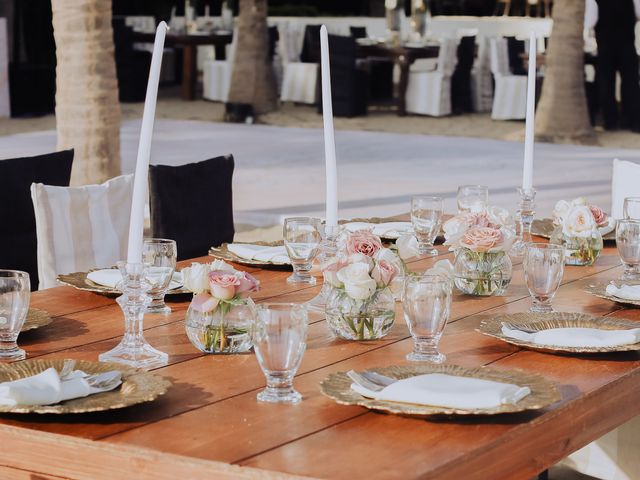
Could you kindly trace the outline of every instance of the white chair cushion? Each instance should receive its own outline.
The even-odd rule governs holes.
[[[133,175],[124,175],[110,180],[102,184],[77,187],[59,187],[35,183],[31,185],[31,193],[34,206],[36,222],[39,289],[55,287],[57,275],[96,268],[108,267],[126,258],[126,253],[133,187]]]
[[[615,218],[620,220],[623,216],[623,205],[625,197],[640,196],[640,165],[629,161],[624,161],[617,159],[613,159],[612,184],[612,196],[611,215]]]

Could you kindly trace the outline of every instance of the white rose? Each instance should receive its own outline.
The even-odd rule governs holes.
[[[232,272],[236,271],[234,267],[222,260],[218,259],[217,259],[210,263],[210,271],[227,271]]]
[[[337,274],[338,271],[341,267],[341,262],[343,261],[337,258],[333,258],[321,264],[321,268],[323,272],[324,281],[333,287],[338,288],[343,288],[343,283],[338,279]]]
[[[574,206],[586,206],[587,204],[587,199],[584,197],[579,197],[573,200],[572,199],[571,205]]]
[[[559,200],[556,204],[553,211],[553,215],[554,221],[558,224],[562,224],[572,207],[570,203],[564,200]]]
[[[495,249],[489,249],[489,252],[503,251],[508,253],[511,249],[516,239],[515,231],[509,228],[502,228],[501,230],[503,234],[503,243],[499,248]]]
[[[399,257],[403,260],[406,260],[413,257],[419,256],[418,243],[415,235],[411,234],[406,234],[399,237],[396,241],[396,245],[398,252]]]
[[[597,225],[590,210],[587,206],[574,206],[569,212],[562,225],[563,234],[568,237],[576,237],[585,238],[592,235],[593,231],[597,229]]]
[[[347,259],[348,263],[352,264],[356,263],[360,263],[367,264],[369,267],[369,271],[373,268],[374,264],[374,262],[372,258],[367,256],[362,253],[356,253],[348,256]]]
[[[196,294],[208,292],[210,287],[208,277],[210,270],[211,272],[209,264],[192,263],[191,267],[186,267],[181,270],[184,287],[188,290]]]
[[[487,213],[490,223],[511,228],[514,224],[514,220],[508,210],[504,208],[496,206],[492,206],[487,208]]]
[[[385,261],[394,266],[399,274],[405,273],[405,266],[401,258],[395,252],[388,248],[382,248],[377,252],[376,257],[376,261]]]
[[[369,276],[369,265],[365,263],[353,263],[343,268],[337,272],[337,279],[344,284],[345,290],[348,296],[356,300],[365,300],[372,296],[377,287],[376,281]]]
[[[454,274],[454,267],[452,263],[448,260],[440,260],[435,263],[434,266],[426,271],[425,274],[430,275],[437,275],[445,277],[453,280]]]
[[[470,219],[469,215],[458,215],[453,217],[444,223],[443,228],[445,239],[445,245],[452,245],[457,244],[464,234],[470,227]]]

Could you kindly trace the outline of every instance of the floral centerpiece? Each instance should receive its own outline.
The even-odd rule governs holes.
[[[393,324],[395,317],[394,297],[389,287],[396,277],[404,274],[405,268],[401,257],[389,248],[384,248],[379,237],[366,229],[348,233],[338,247],[337,255],[323,266],[325,281],[331,285],[332,289],[327,300],[325,310],[327,321],[333,333],[344,339],[355,340],[379,339],[385,336]]]
[[[206,353],[236,353],[248,351],[251,347],[250,328],[256,306],[248,295],[259,290],[259,283],[253,276],[246,272],[236,270],[230,265],[218,259],[209,264],[193,263],[191,267],[187,267],[182,270],[184,286],[194,295],[187,311],[185,322],[187,335],[194,346]]]
[[[599,207],[591,204],[585,198],[581,197],[569,202],[562,200],[557,203],[553,212],[554,223],[556,227],[551,238],[551,243],[565,245],[565,264],[570,265],[590,265],[594,263],[603,247],[602,237],[615,229],[616,221]]]
[[[449,245],[451,250],[455,252],[454,275],[454,283],[461,292],[466,294],[483,296],[500,295],[505,291],[511,281],[512,273],[512,265],[508,253],[515,240],[513,221],[507,210],[497,207],[488,207],[486,210],[460,214],[449,219],[443,226],[445,237],[445,245]]]

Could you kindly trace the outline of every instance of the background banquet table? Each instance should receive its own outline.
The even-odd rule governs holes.
[[[297,406],[259,404],[254,396],[265,386],[263,376],[253,355],[203,356],[191,345],[185,335],[183,322],[188,300],[172,303],[173,314],[145,317],[145,336],[151,344],[170,354],[170,365],[157,371],[175,382],[166,395],[151,403],[118,411],[72,416],[3,416],[0,420],[0,475],[4,478],[30,478],[31,473],[68,478],[117,478],[133,475],[137,478],[279,478],[291,475],[327,478],[527,478],[546,469],[565,456],[640,413],[636,392],[640,386],[640,359],[636,353],[588,356],[559,356],[523,350],[474,331],[486,316],[524,311],[531,305],[520,264],[515,265],[513,282],[504,297],[475,298],[456,295],[450,322],[440,343],[449,363],[472,367],[487,365],[499,369],[521,369],[543,375],[557,383],[563,400],[541,412],[479,418],[445,418],[426,420],[375,413],[359,407],[339,405],[320,394],[319,382],[332,372],[402,364],[413,343],[398,309],[396,323],[388,336],[381,341],[349,342],[334,340],[320,314],[311,315],[307,350],[294,384],[305,399]],[[32,294],[32,306],[48,310],[56,318],[49,326],[20,337],[19,342],[31,358],[70,358],[96,360],[99,354],[114,346],[122,335],[123,317],[113,299],[63,286]],[[554,304],[556,309],[640,320],[640,312],[582,292],[589,283],[617,278],[622,271],[615,248],[608,247],[592,267],[568,267]],[[306,301],[316,294],[320,288],[287,285],[287,272],[249,269],[263,282],[255,301]],[[438,258],[411,261],[410,268],[419,271],[452,254],[440,245]]]

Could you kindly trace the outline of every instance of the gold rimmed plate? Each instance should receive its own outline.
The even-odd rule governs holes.
[[[34,330],[52,323],[52,318],[48,311],[34,308],[30,308],[22,328],[21,333],[32,330]]]
[[[552,218],[545,218],[541,219],[534,219],[531,225],[531,234],[543,238],[550,239],[556,227]],[[615,234],[615,230],[604,235],[602,240],[610,242],[615,242],[616,237]]]
[[[106,295],[115,296],[121,295],[121,291],[117,289],[99,284],[94,282],[88,278],[89,273],[102,269],[92,269],[86,272],[77,272],[66,274],[61,274],[57,276],[58,283],[70,286],[80,290]],[[166,295],[175,295],[190,294],[191,292],[183,287],[172,289],[167,290]]]
[[[172,382],[158,375],[127,368],[119,364],[78,360],[74,368],[89,374],[97,374],[115,370],[122,371],[122,384],[115,390],[95,394],[85,397],[68,400],[55,405],[39,406],[14,406],[0,405],[0,412],[5,413],[69,414],[95,412],[119,409],[154,400],[159,396],[165,394]],[[64,360],[29,360],[8,364],[0,364],[0,382],[12,381],[38,374],[51,367],[55,368],[60,372],[63,367]]]
[[[209,255],[215,258],[247,266],[267,269],[292,270],[292,267],[290,263],[267,261],[243,258],[230,251],[227,243],[224,243],[218,247],[211,247],[209,251]],[[236,242],[236,243],[252,245],[259,245],[267,247],[275,247],[285,245],[281,239],[280,241],[270,242]]]
[[[399,380],[418,375],[437,373],[458,376],[480,379],[512,384],[530,388],[531,393],[514,404],[504,404],[497,408],[473,409],[464,409],[413,404],[369,399],[350,389],[352,381],[344,372],[331,373],[326,379],[321,382],[321,390],[323,394],[343,405],[359,405],[373,410],[377,410],[395,414],[417,416],[448,415],[492,415],[519,412],[544,408],[560,400],[560,396],[555,385],[550,381],[539,375],[517,370],[499,370],[486,367],[466,368],[455,365],[400,365],[388,367],[369,369],[368,371],[376,372]]]
[[[524,312],[493,317],[482,321],[477,331],[481,333],[520,347],[550,353],[573,354],[621,352],[628,351],[640,351],[640,343],[631,344],[612,347],[579,347],[540,345],[535,343],[512,338],[502,333],[502,324],[506,323],[513,328],[529,331],[538,331],[557,328],[590,328],[604,330],[618,330],[631,329],[640,327],[640,322],[634,322],[630,320],[598,317],[585,314],[561,312],[541,313]]]
[[[612,281],[605,283],[603,282],[589,285],[584,288],[584,291],[593,295],[597,297],[609,300],[617,303],[639,307],[640,307],[640,300],[630,300],[617,297],[609,294],[606,291],[607,286],[612,283],[618,287],[620,287],[623,283],[628,285],[631,284],[638,284],[631,282]]]
[[[367,218],[356,218],[345,220],[340,220],[338,223],[342,225],[350,223],[366,223],[374,225],[385,223],[406,223],[410,224],[410,222],[387,217],[388,218],[378,217],[371,217]],[[385,234],[380,236],[381,240],[389,243],[393,243],[401,236],[405,234],[414,234],[413,226],[405,231]],[[444,233],[441,229],[436,239],[436,243],[440,243],[444,242]]]

